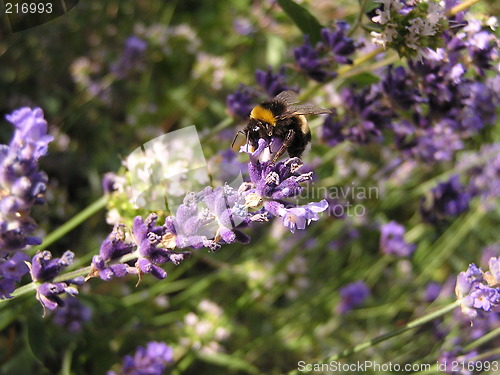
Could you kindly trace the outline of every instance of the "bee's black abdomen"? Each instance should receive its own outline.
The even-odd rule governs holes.
[[[293,126],[291,126],[294,132],[294,137],[292,142],[287,149],[288,153],[290,157],[301,157],[305,149],[311,140],[311,134],[308,128],[306,132],[304,133],[303,125],[298,117],[294,117]]]

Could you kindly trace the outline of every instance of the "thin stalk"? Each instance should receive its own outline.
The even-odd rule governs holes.
[[[475,4],[479,2],[481,0],[467,0],[457,5],[450,9],[446,14],[447,17],[450,17],[455,15],[460,12],[465,10]]]
[[[500,326],[492,331],[484,335],[478,339],[472,342],[466,346],[462,348],[462,353],[466,353],[469,352],[474,349],[495,338],[499,336],[500,336]]]
[[[108,196],[103,196],[90,205],[59,227],[46,236],[41,244],[31,249],[29,253],[33,253],[36,251],[45,249],[62,237],[77,227],[81,224],[86,220],[95,214],[106,206],[108,200]]]
[[[354,24],[350,31],[349,30],[348,36],[352,36],[357,29],[360,25],[362,21],[368,1],[369,0],[363,0],[361,4],[360,5],[360,9],[358,15]]]
[[[64,273],[56,277],[52,282],[56,283],[74,279],[78,277],[86,276],[92,271],[92,266],[88,266],[79,269]],[[13,292],[11,293],[12,297],[11,299],[0,299],[0,305],[4,302],[23,295],[34,292],[41,283],[37,281],[34,281],[30,283],[18,288]],[[133,253],[127,254],[119,259],[118,263],[124,263],[138,258],[138,254],[135,250]]]
[[[442,316],[458,307],[462,301],[458,300],[438,310],[408,323],[406,325],[395,330],[376,337],[370,340],[332,356],[325,360],[324,363],[329,363],[348,356],[374,346],[384,341],[408,331],[419,327],[435,319]],[[298,369],[288,373],[288,375],[295,375],[300,373]]]

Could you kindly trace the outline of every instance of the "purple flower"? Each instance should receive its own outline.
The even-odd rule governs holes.
[[[313,202],[301,207],[285,200],[296,197],[304,190],[300,183],[312,180],[312,172],[304,173],[298,173],[303,165],[301,159],[296,157],[273,163],[269,161],[273,156],[273,150],[279,148],[274,146],[274,138],[269,143],[260,138],[257,149],[253,152],[246,151],[244,145],[241,150],[250,154],[250,161],[248,168],[251,183],[247,183],[242,191],[245,196],[246,205],[253,208],[263,205],[263,210],[249,221],[259,221],[263,217],[267,219],[269,215],[283,218],[283,224],[293,232],[297,229],[304,229],[310,222],[319,220],[318,213],[325,211],[328,207],[327,201]],[[265,161],[258,160],[262,157]]]
[[[106,281],[110,280],[114,277],[123,277],[129,273],[136,273],[131,267],[126,264],[116,263],[118,264],[107,264],[101,255],[97,255],[92,258],[92,270],[87,277],[92,277],[99,276],[102,280]]]
[[[54,315],[53,320],[56,324],[65,328],[71,333],[79,332],[82,328],[82,325],[90,320],[92,316],[92,310],[88,307],[82,304],[77,298],[71,298],[66,300],[63,306],[55,311]]]
[[[37,288],[36,298],[40,301],[44,310],[44,316],[46,309],[55,310],[59,307],[64,306],[64,302],[60,295],[66,293],[72,296],[76,296],[78,293],[77,289],[63,282],[55,283],[45,282]]]
[[[458,356],[458,352],[461,352],[460,347],[451,351],[444,352],[440,355],[438,360],[440,367],[444,365],[444,371],[449,374],[464,375],[471,375],[474,373],[472,371],[468,370],[467,366],[456,366],[457,363],[462,364],[466,364],[470,363],[470,366],[474,365],[475,362],[470,359],[476,357],[478,353],[474,351],[460,356]]]
[[[487,31],[482,31],[478,32],[472,31],[468,37],[467,42],[467,49],[472,62],[472,66],[480,76],[485,76],[485,70],[491,69],[494,62],[498,56],[497,40],[494,34]]]
[[[6,279],[11,279],[18,282],[20,281],[22,276],[29,272],[29,269],[25,262],[29,260],[29,258],[27,254],[20,252],[18,252],[13,255],[4,261],[0,263],[0,274]]]
[[[391,221],[381,227],[380,247],[384,253],[402,257],[407,257],[411,255],[415,249],[417,245],[409,244],[404,240],[405,228],[401,225],[395,222],[396,221]]]
[[[424,220],[431,223],[436,223],[447,218],[455,217],[467,210],[469,206],[470,194],[466,192],[464,187],[460,183],[458,176],[454,175],[449,181],[440,184],[436,187],[432,189],[430,197],[422,200],[421,207],[421,212]]]
[[[173,363],[173,349],[162,342],[154,342],[154,341],[147,344],[146,348],[139,346],[133,356],[128,355],[124,357],[121,371],[117,372],[113,371],[109,371],[106,375],[137,375],[141,374],[148,375],[163,375],[168,365]]]
[[[233,27],[236,32],[241,35],[245,36],[249,35],[254,34],[256,30],[254,26],[252,24],[249,19],[241,17],[238,17],[233,20]]]
[[[117,259],[133,251],[135,247],[131,240],[126,238],[126,227],[122,224],[116,224],[112,231],[101,245],[100,250],[100,256],[104,261]]]
[[[30,236],[36,228],[36,224],[29,214],[31,206],[44,203],[44,194],[48,177],[42,172],[38,170],[38,159],[47,153],[48,145],[53,139],[47,132],[47,123],[44,119],[42,110],[38,108],[32,109],[23,107],[6,116],[6,119],[12,123],[16,129],[9,146],[0,146],[0,188],[3,192],[0,201],[0,253],[21,250],[28,245],[36,245],[41,243],[40,238]]]
[[[33,258],[29,267],[32,278],[34,282],[43,283],[37,287],[36,297],[41,303],[44,309],[44,316],[46,308],[53,310],[64,305],[64,302],[60,295],[66,293],[72,296],[76,296],[79,292],[73,285],[79,286],[83,284],[85,278],[81,277],[73,279],[65,280],[58,282],[53,282],[55,277],[60,273],[63,267],[67,267],[73,262],[74,254],[68,249],[61,258],[52,258],[52,254],[48,251],[38,252]]]
[[[265,71],[261,70],[257,70],[255,73],[255,79],[258,84],[270,97],[274,97],[283,91],[288,90],[292,90],[297,91],[297,88],[291,88],[286,84],[286,80],[285,67],[281,66],[276,74],[274,74],[271,67],[268,67]]]
[[[338,21],[335,28],[332,30],[327,28],[321,29],[321,34],[324,46],[333,54],[333,58],[337,63],[344,64],[352,64],[352,60],[348,56],[353,54],[356,50],[356,46],[353,40],[345,35],[350,26],[346,22]]]
[[[117,175],[115,173],[109,172],[103,176],[102,181],[102,185],[103,191],[105,194],[109,194],[116,190],[115,185]]]
[[[362,281],[357,281],[346,285],[340,289],[340,295],[341,299],[337,307],[337,312],[340,314],[344,314],[348,312],[354,308],[362,304],[370,294],[370,292],[366,284]]]
[[[254,106],[252,103],[253,96],[250,91],[250,89],[244,86],[240,86],[236,92],[227,96],[226,100],[226,104],[228,111],[230,115],[244,119],[248,119],[250,113]]]
[[[29,260],[29,258],[25,253],[21,252],[17,252],[12,255],[6,254],[4,259],[0,259],[0,276],[2,276],[0,279],[0,299],[7,298],[11,298],[11,294],[15,289],[15,283],[20,281],[22,276],[29,272],[29,269],[25,262]]]
[[[500,294],[498,290],[494,288],[487,286],[483,284],[478,284],[470,294],[470,296],[472,299],[472,306],[476,309],[481,309],[487,312],[491,311],[492,307],[500,303]]]
[[[500,285],[500,257],[491,257],[489,260],[489,271],[490,272],[486,273],[485,277],[490,285]]]
[[[338,114],[337,110],[334,107],[331,112],[325,119],[322,126],[321,137],[329,146],[333,147],[345,141],[346,137],[343,131],[344,127],[348,125],[347,121]]]
[[[324,211],[328,208],[328,204],[326,200],[321,200],[323,201],[310,203],[304,206],[299,206],[290,208],[286,208],[282,204],[277,210],[273,208],[269,210],[273,215],[282,217],[284,226],[288,228],[293,234],[296,228],[302,230],[313,221],[319,220],[319,213]],[[265,203],[265,207],[268,207]]]
[[[311,44],[307,35],[304,38],[304,44],[301,46],[294,49],[294,56],[298,66],[302,71],[315,81],[322,82],[326,81],[335,77],[337,73],[326,70],[330,67],[330,63],[327,58],[320,58],[318,52]]]
[[[392,102],[400,108],[406,110],[415,104],[423,101],[417,88],[414,84],[414,78],[409,74],[405,68],[401,66],[394,68],[390,65],[382,83],[382,87],[384,92]]]
[[[74,259],[74,253],[69,250],[65,252],[61,258],[52,258],[52,254],[48,251],[45,250],[37,253],[32,259],[30,272],[33,280],[42,282],[45,281],[50,281],[54,279],[61,271],[62,267],[66,267],[72,263]]]
[[[294,197],[300,194],[303,189],[300,185],[301,183],[312,180],[312,171],[304,174],[297,173],[303,164],[300,158],[292,158],[273,164],[266,162],[249,163],[249,173],[251,181],[255,186],[255,193],[260,197],[276,199],[282,199]]]
[[[6,119],[14,125],[16,130],[9,146],[12,153],[17,155],[23,163],[26,170],[37,166],[29,163],[33,158],[37,160],[46,154],[48,149],[48,145],[54,138],[47,134],[47,122],[45,121],[43,111],[39,108],[32,109],[27,107],[23,107],[6,116]]]
[[[125,46],[123,51],[120,57],[117,62],[112,65],[111,70],[118,78],[124,78],[131,72],[142,68],[143,64],[144,55],[147,48],[147,42],[135,36],[130,36],[125,42]]]
[[[440,284],[436,282],[431,282],[426,286],[424,300],[429,303],[434,301],[437,299],[441,292],[442,288],[441,284]]]
[[[482,196],[483,201],[492,200],[500,196],[500,145],[497,143],[489,145],[484,145],[479,152],[471,156],[472,159],[484,160],[483,162],[470,168],[468,172],[472,175],[470,180],[468,189],[472,196]]]
[[[224,185],[215,189],[208,187],[198,194],[188,194],[185,198],[183,204],[179,206],[175,215],[172,219],[172,223],[175,229],[176,243],[178,248],[192,247],[194,248],[207,247],[213,251],[218,249],[221,243],[231,243],[237,241],[247,243],[249,238],[242,232],[237,229],[237,226],[241,224],[246,220],[247,214],[243,195],[228,185]]]
[[[456,296],[461,302],[461,310],[471,321],[479,317],[484,317],[484,313],[493,311],[497,312],[500,311],[500,288],[495,277],[499,272],[498,258],[490,258],[490,270],[486,273],[473,264],[471,264],[466,272],[460,272],[457,277],[455,292]]]
[[[386,105],[383,100],[383,95],[375,85],[357,92],[355,89],[343,88],[341,92],[341,97],[346,109],[343,117],[338,116],[336,112],[332,115],[331,120],[324,121],[322,134],[325,140],[332,145],[334,145],[346,139],[356,143],[365,144],[374,141],[380,141],[382,138],[382,130],[388,127],[394,114]]]

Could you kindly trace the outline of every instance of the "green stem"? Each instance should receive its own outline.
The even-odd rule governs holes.
[[[467,353],[476,348],[493,339],[500,335],[500,326],[492,331],[484,335],[478,339],[472,342],[466,346],[462,349],[462,353]]]
[[[349,30],[348,36],[352,36],[357,29],[361,23],[363,18],[368,1],[369,0],[362,0],[364,1],[360,4],[360,8],[358,16],[353,26],[350,31]]]
[[[440,309],[408,323],[404,326],[395,330],[379,336],[356,346],[350,349],[345,350],[335,355],[328,358],[324,363],[329,363],[348,356],[374,346],[393,337],[397,336],[412,329],[417,328],[439,317],[440,317],[453,310],[460,305],[461,300],[457,300],[452,303],[443,307]],[[288,373],[288,375],[294,375],[299,374],[299,370],[295,370]]]
[[[448,11],[446,15],[449,17],[453,16],[460,12],[465,10],[475,4],[479,2],[481,0],[467,0],[462,3],[455,6]]]
[[[59,239],[74,229],[86,220],[102,209],[106,206],[108,200],[108,196],[103,196],[87,207],[69,220],[58,228],[46,236],[41,244],[31,249],[29,253],[33,253],[38,250],[44,250]]]
[[[92,270],[92,266],[87,266],[79,269],[64,273],[54,278],[53,282],[55,283],[73,279],[83,276],[87,276]],[[0,305],[4,302],[23,295],[34,292],[41,283],[39,282],[32,282],[18,288],[13,292],[11,293],[12,297],[11,299],[0,299]],[[119,259],[118,263],[124,263],[132,260],[138,258],[137,250],[133,252],[125,255]]]

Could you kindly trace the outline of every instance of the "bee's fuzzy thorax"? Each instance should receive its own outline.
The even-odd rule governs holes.
[[[272,112],[268,109],[260,105],[258,105],[252,109],[251,114],[250,112],[250,117],[256,120],[259,120],[274,126],[276,125],[276,118]]]

